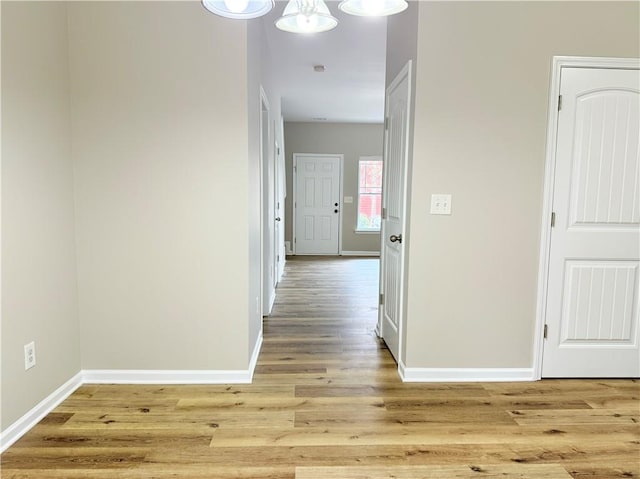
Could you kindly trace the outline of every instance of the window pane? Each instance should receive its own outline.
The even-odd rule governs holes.
[[[358,229],[379,229],[381,221],[381,195],[377,194],[365,194],[360,196],[358,216]]]
[[[383,165],[381,160],[362,160],[359,164],[359,192],[357,229],[372,230],[379,230],[381,223],[381,209],[382,175]]]

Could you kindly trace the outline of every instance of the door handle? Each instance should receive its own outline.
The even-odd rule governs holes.
[[[281,218],[280,217],[276,217],[275,220],[276,221],[280,222],[281,220]]]
[[[339,211],[340,210],[336,209],[335,208],[334,213],[338,213]]]
[[[389,239],[391,243],[395,242],[402,243],[402,236],[401,234],[399,235],[391,235]]]

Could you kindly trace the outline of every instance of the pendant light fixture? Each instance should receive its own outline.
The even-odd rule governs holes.
[[[277,28],[284,31],[294,33],[316,33],[328,31],[336,27],[338,23],[337,19],[332,16],[327,6],[323,0],[290,0],[283,11],[283,15],[275,23]]]
[[[348,14],[360,16],[387,16],[402,12],[408,7],[408,3],[404,0],[343,0],[339,5],[339,9]]]
[[[214,14],[228,18],[237,19],[250,19],[259,17],[269,12],[275,4],[274,0],[202,0],[202,3],[205,8]]]

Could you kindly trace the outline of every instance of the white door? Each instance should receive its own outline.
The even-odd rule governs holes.
[[[335,255],[339,254],[339,228],[341,215],[340,210],[342,155],[318,155],[294,154],[295,184],[295,225],[294,248],[295,254],[302,254]]]
[[[285,212],[284,208],[286,196],[286,180],[285,157],[283,136],[284,126],[284,121],[281,115],[278,131],[280,131],[278,136],[279,140],[276,145],[276,182],[277,198],[276,219],[278,227],[278,231],[276,235],[277,253],[277,271],[276,278],[279,282],[284,272],[286,258],[285,239]]]
[[[283,274],[285,257],[284,256],[284,196],[282,193],[282,185],[281,148],[276,140],[275,147],[275,196],[274,200],[275,206],[275,239],[274,246],[275,268],[275,286],[279,282]]]
[[[640,195],[639,127],[640,77],[638,70],[581,68],[565,68],[561,70],[560,90],[561,99],[558,117],[553,208],[555,219],[551,235],[546,319],[547,339],[544,345],[542,377],[628,377],[640,375],[638,295],[640,244]]]
[[[274,142],[273,133],[270,127],[270,118],[269,107],[265,93],[261,88],[261,117],[260,121],[261,133],[261,148],[262,194],[263,215],[262,222],[262,271],[263,275],[262,282],[262,316],[268,316],[271,312],[275,299],[276,270],[275,265],[276,256],[274,255],[275,239],[274,177],[274,156],[272,155]]]
[[[406,238],[405,229],[406,177],[408,158],[409,127],[410,115],[409,107],[411,71],[411,62],[409,62],[387,89],[385,105],[385,133],[383,195],[383,216],[381,230],[381,304],[379,312],[379,332],[395,359],[399,362],[400,334],[403,311],[404,253]]]

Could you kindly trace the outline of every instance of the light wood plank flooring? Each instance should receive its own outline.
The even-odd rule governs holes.
[[[378,263],[375,259],[312,259],[289,260],[272,317],[264,321],[264,344],[253,384],[236,386],[150,386],[86,385],[81,388],[2,456],[2,478],[28,479],[69,478],[148,478],[377,479],[520,478],[543,479],[640,477],[640,383],[632,380],[552,380],[528,383],[402,384],[391,356],[375,335]]]

